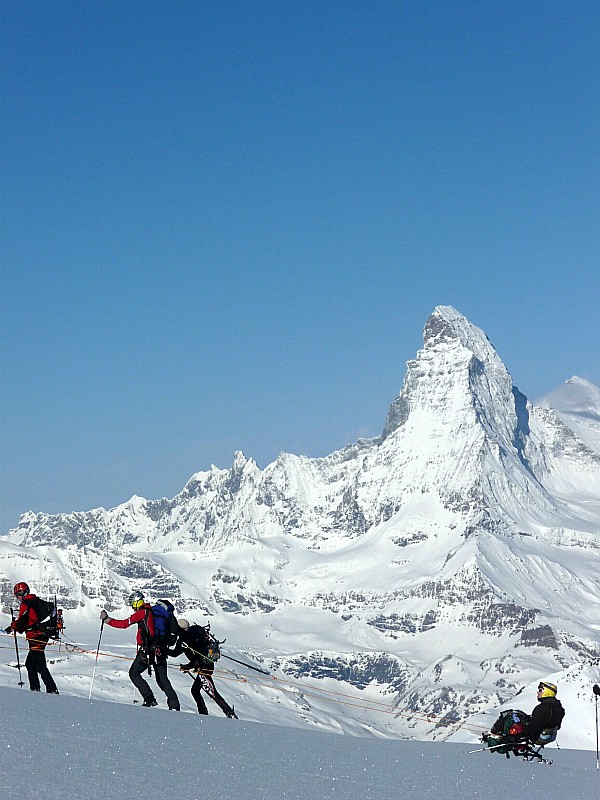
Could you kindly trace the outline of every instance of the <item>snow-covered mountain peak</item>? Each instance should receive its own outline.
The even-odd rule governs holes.
[[[496,352],[485,333],[473,324],[463,315],[451,306],[441,305],[436,307],[426,322],[423,335],[424,345],[426,349],[445,343],[458,342],[465,348],[470,351],[483,363],[497,359]]]
[[[568,428],[590,449],[600,454],[600,387],[587,380],[577,376],[573,376],[563,384],[545,395],[537,404],[540,408],[549,409],[556,413],[564,425]]]
[[[418,414],[419,418],[416,423],[421,431],[442,427],[447,433],[459,423],[463,429],[467,418],[481,424],[488,432],[504,440],[507,446],[512,446],[519,424],[517,405],[524,407],[526,400],[513,386],[511,377],[486,335],[451,306],[438,306],[426,321],[423,334],[424,346],[419,350],[415,359],[407,362],[408,369],[400,394],[390,407],[383,432],[383,440],[406,423],[410,415]]]
[[[600,421],[600,387],[585,379],[573,375],[565,383],[548,393],[538,404],[543,407],[553,408],[557,411],[569,414],[574,414]]]
[[[248,460],[242,451],[236,451],[234,455],[233,469],[237,471],[242,471],[245,467],[248,462]]]

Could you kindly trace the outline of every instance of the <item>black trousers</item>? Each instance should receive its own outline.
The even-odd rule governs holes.
[[[168,677],[167,665],[166,661],[156,662],[153,668],[158,686],[163,691],[167,698],[167,702],[169,710],[180,710],[180,705],[178,697]]]
[[[148,660],[145,654],[141,651],[139,651],[129,670],[129,677],[142,696],[145,702],[154,699],[154,695],[153,691],[147,682],[141,675],[148,670]],[[154,670],[157,683],[160,689],[165,693],[167,700],[168,708],[177,710],[181,709],[178,697],[169,680],[167,672],[167,667],[166,662],[154,664],[152,668]]]
[[[211,674],[201,673],[196,676],[191,689],[191,693],[196,703],[199,714],[208,715],[208,710],[202,694],[202,689],[211,697],[220,708],[226,716],[231,717],[233,713],[233,709],[220,694],[216,688]]]
[[[25,661],[25,665],[27,672],[31,691],[40,691],[40,677],[44,684],[48,693],[58,693],[56,685],[49,671],[46,661],[45,653],[43,649],[30,649]]]

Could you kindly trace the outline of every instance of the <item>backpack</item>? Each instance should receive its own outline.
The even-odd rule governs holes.
[[[160,599],[152,607],[152,611],[154,622],[155,639],[164,647],[168,648],[174,644],[178,634],[178,626],[174,613],[175,609],[172,603],[168,600]]]
[[[204,626],[193,624],[187,630],[187,634],[184,640],[195,654],[199,655],[206,661],[214,663],[221,657],[220,644],[226,640],[219,641],[210,631],[210,623]]]
[[[33,630],[40,631],[43,635],[53,639],[58,639],[64,626],[62,614],[62,609],[57,609],[56,599],[52,602],[35,596],[26,601],[27,606],[35,611],[38,621],[26,629],[30,631]]]
[[[508,736],[509,735],[517,737],[524,733],[525,728],[529,723],[531,719],[530,715],[518,709],[509,709],[502,712],[497,720],[492,727],[492,733]]]
[[[524,732],[531,719],[530,715],[518,709],[509,709],[502,712],[494,724],[491,729],[491,735],[487,737],[488,746],[498,753],[505,754],[512,751],[514,745],[518,742],[519,738]]]

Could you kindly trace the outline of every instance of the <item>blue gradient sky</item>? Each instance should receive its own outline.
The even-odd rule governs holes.
[[[420,341],[425,319],[437,304],[451,304],[487,333],[522,392],[534,400],[575,374],[600,384],[599,334],[600,6],[597,2],[312,2],[4,2],[0,7],[0,74],[1,458],[0,533],[6,532],[26,509],[54,512],[113,506],[136,494],[151,498],[175,495],[195,470],[230,466],[237,448],[264,467],[282,450],[314,456],[326,454],[361,436],[377,435]]]

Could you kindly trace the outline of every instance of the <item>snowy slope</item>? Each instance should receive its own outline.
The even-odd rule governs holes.
[[[335,688],[353,697],[367,693],[395,709],[392,715],[328,703],[317,709],[301,699],[285,709],[264,686],[255,690],[266,702],[254,704],[242,691],[241,705],[253,719],[268,721],[280,713],[287,723],[355,733],[440,738],[455,734],[427,719],[462,720],[508,703],[519,692],[529,692],[541,676],[551,676],[587,699],[600,654],[600,454],[554,408],[533,406],[513,384],[509,373],[484,333],[450,306],[438,306],[425,324],[423,347],[410,362],[399,396],[392,403],[380,438],[362,440],[322,459],[283,454],[264,470],[238,452],[231,468],[197,472],[176,498],[149,501],[136,496],[123,506],[68,515],[23,514],[18,527],[0,545],[0,588],[3,611],[9,611],[12,583],[25,577],[41,595],[57,595],[75,641],[92,641],[100,607],[127,616],[124,601],[131,588],[143,588],[151,597],[170,596],[183,616],[205,620],[243,656],[256,660],[279,678]],[[581,427],[591,420],[580,414]]]
[[[3,757],[0,769],[0,796],[5,800],[32,798],[51,800],[92,797],[96,800],[145,800],[149,797],[175,797],[179,800],[204,800],[209,794],[232,800],[279,800],[296,797],[305,800],[380,800],[408,796],[415,800],[462,800],[466,797],[496,800],[500,785],[504,796],[554,797],[596,800],[599,782],[594,753],[552,748],[552,766],[525,763],[486,752],[469,754],[470,746],[361,739],[219,719],[206,718],[73,698],[35,695],[25,691],[0,689],[0,702],[3,710],[0,741]]]

